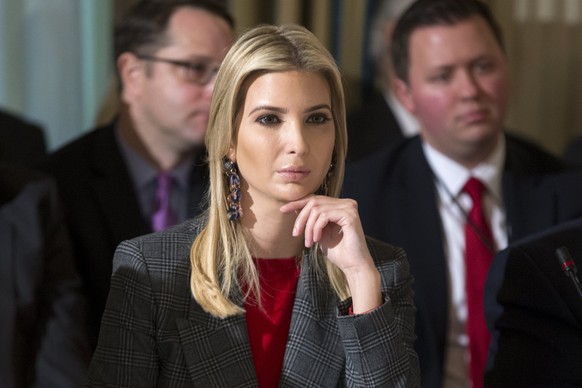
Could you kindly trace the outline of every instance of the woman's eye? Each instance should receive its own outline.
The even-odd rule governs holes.
[[[308,122],[310,123],[319,124],[323,124],[331,119],[326,115],[324,114],[317,114],[309,117]]]
[[[278,123],[281,121],[274,115],[262,115],[264,116],[260,116],[257,120],[260,124],[267,125],[273,125]]]

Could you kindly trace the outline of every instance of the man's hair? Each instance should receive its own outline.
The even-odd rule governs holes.
[[[130,8],[115,24],[114,33],[114,62],[118,59],[120,55],[126,52],[131,52],[137,54],[151,54],[168,44],[167,28],[170,19],[177,10],[183,7],[189,7],[203,10],[224,20],[234,30],[234,20],[228,11],[221,3],[211,0],[141,0]]]
[[[417,0],[399,19],[395,28],[392,39],[391,51],[395,72],[398,78],[408,83],[408,73],[410,62],[409,44],[412,33],[419,28],[442,25],[451,26],[466,20],[474,16],[479,16],[483,18],[491,29],[496,40],[502,50],[504,49],[502,32],[488,5],[480,0]]]

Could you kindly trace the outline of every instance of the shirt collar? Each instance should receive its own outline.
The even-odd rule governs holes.
[[[140,191],[157,179],[158,170],[153,166],[120,137],[118,129],[115,132],[116,140],[120,148],[122,154],[126,162],[135,187],[139,191]],[[189,176],[193,166],[194,155],[185,160],[169,172],[177,186],[184,189],[188,187]]]
[[[428,162],[438,181],[443,185],[452,196],[457,197],[461,192],[467,180],[472,176],[479,179],[485,186],[488,192],[497,200],[501,201],[502,195],[502,177],[506,151],[505,142],[505,138],[502,133],[496,147],[489,157],[472,169],[468,169],[437,150],[425,142],[422,142],[423,150]]]

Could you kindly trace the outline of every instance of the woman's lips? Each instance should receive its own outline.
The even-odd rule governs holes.
[[[281,169],[277,171],[280,176],[289,181],[298,181],[303,179],[308,176],[310,172],[308,169],[301,167],[287,167]]]

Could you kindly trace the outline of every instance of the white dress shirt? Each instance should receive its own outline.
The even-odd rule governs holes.
[[[449,322],[445,353],[444,377],[443,386],[449,388],[469,388],[467,348],[468,340],[466,332],[467,304],[465,286],[465,220],[472,206],[472,202],[468,194],[462,191],[466,182],[471,176],[480,180],[486,187],[483,196],[485,216],[489,220],[496,246],[496,251],[504,248],[507,244],[507,234],[506,215],[503,203],[502,190],[502,174],[505,157],[505,140],[502,134],[501,139],[491,156],[470,171],[424,142],[423,149],[429,165],[434,173],[437,190],[437,202],[445,234],[444,251],[448,266],[449,282]]]

